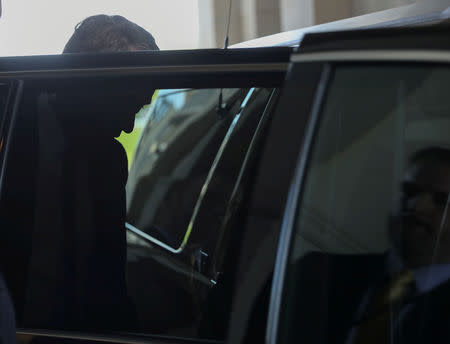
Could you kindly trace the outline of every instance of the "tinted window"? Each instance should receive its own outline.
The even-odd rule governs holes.
[[[135,323],[133,305],[127,294],[126,279],[126,244],[123,223],[125,219],[125,184],[127,176],[127,162],[124,150],[114,138],[123,129],[130,130],[136,112],[151,99],[153,89],[111,80],[107,83],[100,79],[95,81],[51,82],[27,83],[17,113],[7,161],[0,213],[1,226],[9,233],[1,243],[6,262],[5,277],[15,303],[19,327],[50,329],[118,330],[133,327]]]
[[[101,80],[83,80],[30,82],[26,84],[16,118],[8,159],[0,210],[0,224],[8,233],[0,243],[5,276],[15,303],[18,326],[24,328],[104,332],[119,331],[223,339],[223,332],[204,330],[205,311],[213,301],[220,304],[220,294],[213,293],[221,282],[222,263],[211,264],[218,251],[224,257],[228,232],[222,228],[223,218],[249,148],[271,92],[266,89],[207,89],[161,90],[153,103],[148,106],[153,94],[152,86],[115,79]],[[133,141],[138,142],[129,172],[125,150],[116,139],[122,129],[131,130],[135,115],[143,107],[135,127],[142,132]],[[179,247],[190,230],[192,235],[179,253],[166,249]],[[222,183],[224,174],[228,179]]]
[[[346,343],[374,342],[385,343],[447,342],[449,335],[447,324],[450,272],[448,208],[448,197],[450,190],[450,104],[447,91],[450,86],[450,70],[446,68],[410,66],[362,66],[337,68],[326,97],[307,170],[297,214],[288,267],[282,317],[278,325],[283,342]]]
[[[4,116],[4,112],[6,108],[8,97],[9,92],[10,88],[10,85],[6,84],[0,83],[0,120],[3,120]]]
[[[268,89],[212,89],[191,90],[159,90],[159,95],[149,112],[130,172],[127,188],[128,192],[128,277],[130,294],[134,300],[142,329],[153,332],[223,339],[227,316],[219,313],[209,314],[209,307],[222,304],[221,293],[213,290],[222,288],[223,259],[228,250],[228,238],[231,234],[225,223],[225,215],[232,216],[233,212],[228,207],[233,191],[238,187],[242,165],[271,93]],[[219,96],[222,92],[223,111],[217,111]]]
[[[13,101],[14,97],[11,97],[12,92],[11,91],[11,85],[6,83],[0,83],[0,131],[2,134],[2,138],[0,141],[0,154],[3,155],[4,149],[3,150],[4,146],[3,135],[7,133],[5,132],[4,131],[4,127],[7,109],[8,109],[8,105],[12,111]]]
[[[193,210],[201,189],[222,141],[248,90],[244,89],[205,89],[207,90],[161,91],[150,112],[130,173],[128,185],[128,208],[127,219],[131,225],[163,242],[176,250],[182,245]],[[227,108],[221,115],[217,110],[220,92],[222,92],[222,99]]]

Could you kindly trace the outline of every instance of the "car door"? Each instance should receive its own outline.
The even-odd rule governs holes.
[[[292,67],[286,88],[297,89],[302,82],[301,72],[319,65],[322,75],[308,108],[292,107],[291,112],[309,119],[295,124],[303,136],[297,143],[296,167],[292,169],[288,197],[285,205],[273,282],[262,299],[270,300],[266,337],[266,343],[353,343],[374,341],[379,343],[446,342],[448,338],[447,320],[448,280],[447,238],[448,178],[450,137],[448,128],[450,104],[446,95],[450,84],[448,27],[443,24],[427,27],[346,32],[306,36],[303,47],[292,58]],[[406,270],[411,277],[408,284],[393,297],[394,279]],[[295,116],[291,114],[280,127],[283,132],[293,125]],[[246,339],[246,331],[238,339]]]
[[[283,82],[290,53],[290,48],[269,48],[183,52],[141,52],[97,56],[81,55],[11,58],[2,58],[1,83],[21,86],[15,94],[15,106],[8,106],[2,119],[4,150],[0,217],[5,233],[2,243],[2,269],[16,309],[19,342],[149,342],[220,342],[225,340],[228,313],[211,311],[212,306],[228,311],[231,289],[223,286],[235,272],[224,267],[236,250],[231,244],[237,230],[227,224],[241,206],[240,193],[258,146]],[[155,90],[157,94],[150,106],[144,106],[142,123],[134,125],[140,132],[135,155],[129,161],[129,173],[124,150],[114,138],[120,133],[119,128],[144,105],[149,103]],[[123,213],[128,202],[128,214]]]
[[[197,320],[205,336],[218,337],[203,324],[207,318],[195,319],[196,310],[213,301],[209,295],[222,280],[224,258],[230,249],[228,242],[233,230],[225,225],[226,219],[233,216],[235,209],[229,209],[229,204],[237,195],[244,171],[243,166],[250,149],[251,143],[258,134],[268,112],[269,102],[273,101],[274,88],[245,88],[240,89],[208,90],[185,90],[166,93],[155,101],[155,109],[151,111],[130,170],[129,183],[128,223],[130,244],[128,252],[130,256],[128,272],[129,287],[133,289],[140,301],[137,308],[143,323],[169,331],[174,323],[188,325]],[[158,101],[168,103],[177,101],[180,97],[186,99],[186,103],[160,117]],[[217,115],[218,97],[223,92],[223,100],[235,116]],[[153,271],[149,276],[148,289],[141,288],[144,271]],[[190,307],[180,308],[180,302],[190,302]],[[191,101],[204,100],[193,109]],[[189,330],[178,324],[178,333]],[[177,295],[176,302],[165,294]],[[164,289],[159,286],[164,279],[167,284]],[[162,309],[156,316],[152,309]],[[158,293],[160,297],[149,297]]]

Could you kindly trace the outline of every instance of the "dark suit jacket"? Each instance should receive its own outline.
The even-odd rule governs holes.
[[[398,330],[402,337],[401,343],[450,343],[450,282],[448,281],[431,291],[412,300],[412,305],[410,309],[406,309],[404,317],[400,318],[399,328]]]
[[[386,279],[386,255],[347,255],[312,253],[307,255],[294,264],[288,278],[289,283],[286,290],[289,321],[281,324],[283,332],[289,333],[289,342],[316,343],[350,343],[350,332],[355,330],[365,314],[365,307],[370,299],[375,295]],[[439,286],[428,293],[411,298],[406,305],[402,306],[396,332],[402,334],[397,343],[450,343],[450,281]]]
[[[78,211],[74,216],[72,226],[74,240],[71,246],[74,256],[73,264],[76,289],[73,296],[74,308],[78,310],[81,322],[84,327],[95,329],[129,329],[132,321],[131,306],[128,300],[126,281],[126,231],[125,227],[126,211],[126,199],[125,186],[127,179],[127,158],[124,150],[120,143],[112,139],[105,142],[96,142],[97,146],[87,147],[81,151],[87,160],[78,160],[83,166],[73,166],[75,172],[73,185],[75,197],[71,200],[76,203],[69,211]]]
[[[67,135],[63,152],[50,169],[43,165],[43,174],[39,177],[48,179],[42,188],[40,197],[48,196],[40,204],[33,243],[33,255],[26,309],[25,326],[40,328],[87,330],[111,330],[128,329],[135,323],[132,306],[127,295],[126,276],[126,237],[125,220],[126,214],[125,185],[127,178],[127,160],[125,152],[119,142],[111,138],[107,140],[103,138],[88,140],[82,135]],[[47,176],[49,169],[55,173]]]
[[[288,283],[286,291],[286,307],[289,320],[281,325],[285,328],[281,331],[289,334],[288,342],[317,343],[345,343],[361,301],[364,294],[373,283],[373,272],[380,270],[383,265],[383,260],[379,257],[330,254],[316,253],[308,254],[292,265],[288,277]]]
[[[426,293],[412,295],[405,297],[404,301],[391,307],[394,312],[394,318],[392,323],[393,329],[394,343],[450,343],[450,279]],[[367,309],[383,286],[384,286],[387,279],[383,269],[381,270],[378,281],[369,288],[363,297],[361,302],[361,306],[356,315],[355,320],[357,324],[364,320],[367,315]],[[352,329],[357,331],[358,327]],[[385,311],[389,311],[388,307]]]

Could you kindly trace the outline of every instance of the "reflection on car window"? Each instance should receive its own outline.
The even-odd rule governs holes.
[[[10,87],[8,84],[4,84],[0,83],[0,124],[3,120],[4,116],[4,111],[6,110],[6,106],[7,104],[9,91]]]
[[[261,121],[272,89],[241,89],[161,90],[148,115],[130,172],[127,188],[128,194],[128,284],[130,295],[136,308],[140,329],[146,332],[220,339],[225,337],[229,312],[227,301],[232,297],[226,294],[232,277],[223,275],[223,264],[229,252],[228,238],[235,234],[229,224],[243,192],[242,169],[251,143]],[[222,106],[226,112],[217,112],[220,92],[222,95]]]
[[[226,300],[231,299],[232,276],[228,277],[226,286],[221,262],[227,258],[229,230],[222,225],[225,212],[230,219],[233,215],[228,206],[234,189],[240,190],[243,165],[272,90],[264,89],[203,89],[161,90],[150,106],[146,108],[153,91],[138,83],[125,82],[121,79],[95,80],[82,78],[69,83],[60,81],[31,83],[25,87],[12,133],[0,203],[0,226],[7,229],[0,243],[2,270],[14,301],[18,328],[116,334],[129,332],[193,338],[224,339],[229,315]],[[115,138],[124,127],[131,129],[135,114],[143,105],[142,128],[133,160],[128,172],[125,150]],[[186,229],[197,204],[199,209],[192,238],[181,254],[173,254],[145,237],[151,235],[168,245],[176,246]],[[126,220],[141,229],[142,233],[126,230]],[[222,111],[217,111],[220,93]],[[208,175],[210,186],[203,188]],[[199,202],[199,194],[203,190],[203,196]]]
[[[450,228],[448,214],[450,187],[450,103],[447,93],[450,83],[450,69],[434,67],[362,67],[338,67],[327,95],[301,197],[289,261],[284,298],[284,322],[280,321],[280,335],[283,342],[346,343],[404,343],[447,342],[450,337],[447,324],[450,295]]]
[[[178,248],[182,242],[197,199],[221,143],[233,118],[237,113],[247,91],[239,89],[223,89],[223,100],[227,105],[229,114],[223,118],[218,115],[217,110],[220,89],[206,89],[204,90],[188,90],[161,92],[154,104],[143,130],[143,135],[136,152],[135,160],[130,171],[127,189],[128,214],[127,219],[131,225],[174,248]]]

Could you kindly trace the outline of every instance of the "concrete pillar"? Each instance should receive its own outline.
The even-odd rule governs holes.
[[[279,0],[233,0],[232,5],[232,11],[230,25],[230,35],[229,44],[232,44],[280,32],[281,28],[280,7]],[[226,32],[229,9],[229,1],[225,0],[198,0],[199,20],[199,48],[223,47]]]
[[[240,2],[242,30],[244,40],[248,40],[281,32],[280,6],[278,0],[246,0]]]
[[[199,48],[209,48],[216,47],[215,34],[216,36],[215,27],[215,22],[216,20],[214,10],[214,4],[212,0],[198,0],[199,36]]]
[[[305,0],[301,1],[295,0],[280,0],[281,31],[286,31],[293,30],[314,25],[315,9],[314,0]]]
[[[281,31],[280,5],[279,0],[254,0],[255,2],[256,29],[257,33],[257,37],[260,37],[278,33]]]
[[[314,25],[319,24],[325,23],[342,19],[348,18],[352,16],[352,0],[332,0],[334,1],[326,0],[315,0],[315,6]]]
[[[258,37],[257,25],[256,10],[256,0],[245,0],[239,2],[242,22],[242,31],[244,40],[248,40],[253,39]]]
[[[199,48],[219,48],[223,47],[226,33],[229,8],[229,1],[223,0],[198,0],[199,16]],[[244,40],[242,33],[242,17],[239,2],[234,0],[232,4],[232,10],[230,23],[229,40],[230,45]]]
[[[417,0],[352,0],[352,16],[357,16],[374,12],[388,9],[405,5],[412,4],[417,2]]]
[[[352,0],[306,0],[302,1],[294,0],[280,0],[281,26],[282,31],[294,30],[300,28],[324,23],[346,18],[350,17],[352,14]]]

